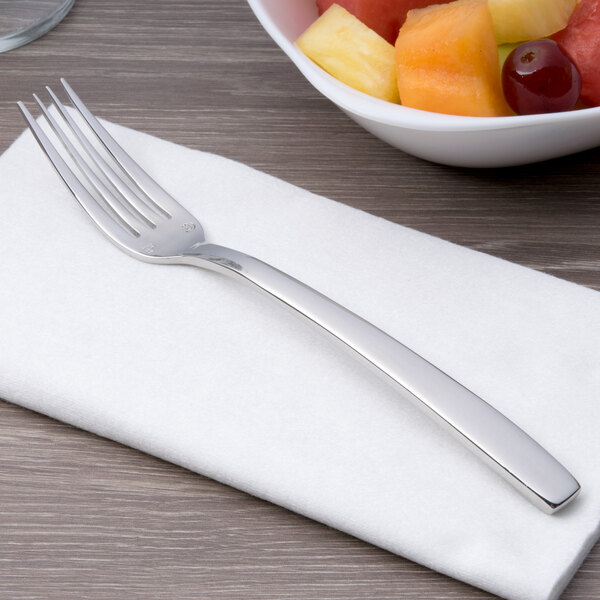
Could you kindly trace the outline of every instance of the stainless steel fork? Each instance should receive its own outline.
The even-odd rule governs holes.
[[[35,137],[66,184],[82,207],[114,244],[135,258],[151,263],[192,265],[217,271],[251,283],[327,332],[372,366],[410,400],[441,424],[503,476],[522,494],[545,512],[552,513],[562,508],[577,496],[581,487],[567,469],[521,429],[497,410],[462,385],[399,342],[352,312],[276,268],[239,251],[207,242],[200,222],[154,181],[117,143],[87,108],[63,78],[62,83],[73,105],[84,119],[86,134],[51,89],[47,88],[51,99],[59,114],[55,117],[38,97],[34,95],[44,117],[70,156],[74,170],[61,155],[57,141],[52,141],[21,101],[18,105]],[[99,153],[97,146],[108,151]]]

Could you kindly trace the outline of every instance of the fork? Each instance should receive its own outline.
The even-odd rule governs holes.
[[[57,171],[79,203],[109,240],[132,257],[151,263],[189,265],[217,271],[250,283],[330,334],[394,385],[404,398],[412,401],[428,415],[442,425],[501,475],[537,507],[550,514],[564,507],[578,495],[580,486],[570,472],[540,445],[509,419],[478,396],[404,345],[354,313],[271,265],[237,250],[207,242],[200,222],[151,178],[122,148],[88,109],[64,78],[60,80],[75,110],[70,112],[51,89],[47,87],[56,117],[34,93],[34,97],[55,140],[51,139],[21,101],[18,105],[31,131]],[[77,122],[83,118],[83,130]]]

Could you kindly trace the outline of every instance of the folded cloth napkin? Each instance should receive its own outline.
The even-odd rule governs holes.
[[[117,249],[102,236],[67,191],[28,131],[0,157],[0,320],[0,397],[139,449],[291,509],[446,574],[509,599],[543,600],[557,598],[600,533],[600,294],[397,225],[312,194],[225,158],[181,147],[110,123],[109,130],[156,179],[203,222],[209,241],[236,248],[274,264],[373,322],[480,395],[527,431],[571,470],[582,484],[582,494],[572,505],[552,517],[540,511],[395,391],[320,332],[258,292],[222,275],[190,267],[160,266],[138,262]]]

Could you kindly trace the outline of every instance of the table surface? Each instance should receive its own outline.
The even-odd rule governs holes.
[[[14,103],[65,75],[99,116],[191,147],[219,153],[336,200],[445,239],[600,290],[600,203],[600,149],[541,164],[501,170],[466,170],[430,164],[393,149],[366,133],[312,89],[262,30],[244,0],[78,0],[69,16],[43,39],[0,56],[0,151],[4,150],[24,127]],[[494,597],[293,513],[144,454],[0,400],[0,600],[217,598],[238,599],[439,599],[483,600]],[[597,545],[563,595],[564,600],[600,600],[600,550]]]

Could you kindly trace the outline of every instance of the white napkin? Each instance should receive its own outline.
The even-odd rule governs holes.
[[[22,135],[0,159],[0,333],[0,397],[142,450],[291,509],[507,599],[543,600],[557,598],[600,533],[600,296],[595,292],[437,239],[319,197],[224,158],[194,151],[111,124],[108,128],[149,172],[204,223],[208,240],[242,250],[274,264],[355,311],[406,344],[497,407],[540,442],[575,474],[584,489],[576,503],[552,517],[532,506],[462,446],[321,333],[259,293],[221,275],[189,267],[147,265],[130,258],[106,241],[72,198],[29,133]]]

